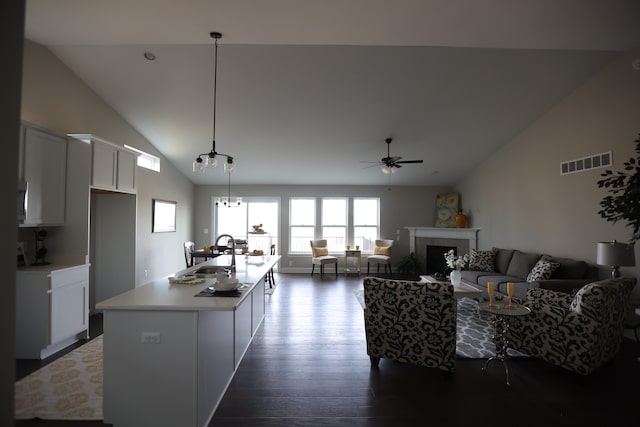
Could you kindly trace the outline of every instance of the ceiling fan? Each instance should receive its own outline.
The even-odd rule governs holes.
[[[390,157],[390,143],[392,142],[392,138],[388,138],[384,140],[387,144],[387,157],[383,157],[380,162],[369,162],[363,161],[363,163],[375,163],[369,167],[377,165],[383,165],[382,172],[386,174],[395,173],[398,168],[402,167],[402,164],[419,163],[423,163],[423,160],[400,160],[403,158],[399,156]]]

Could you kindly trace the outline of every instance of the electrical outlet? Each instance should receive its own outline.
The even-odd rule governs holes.
[[[161,342],[161,334],[158,332],[142,332],[141,335],[141,343],[144,344],[160,344]]]

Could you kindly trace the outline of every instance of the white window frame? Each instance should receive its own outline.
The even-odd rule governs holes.
[[[326,239],[328,248],[330,253],[338,253],[343,252],[349,240],[349,197],[322,197],[320,202],[321,218],[319,226],[319,234],[322,239]],[[345,209],[343,221],[342,223],[332,223],[324,216],[325,202],[337,201],[336,200],[344,202]],[[339,236],[329,236],[325,235],[325,228],[332,228],[343,229],[343,234],[344,238],[340,241]]]
[[[218,229],[218,224],[217,211],[221,209],[230,210],[241,208],[242,209],[247,209],[247,205],[254,203],[277,203],[277,209],[275,224],[265,227],[266,235],[251,235],[252,226],[258,224],[249,224],[250,219],[248,214],[246,220],[247,224],[242,234],[236,233],[232,236],[236,239],[242,239],[247,240],[250,249],[261,249],[267,253],[270,251],[270,244],[276,244],[276,253],[280,252],[279,246],[281,207],[281,197],[243,197],[241,206],[228,206],[216,205],[216,200],[222,196],[212,197],[211,208],[211,229],[213,231],[211,244],[215,243],[215,240],[220,233]]]
[[[351,211],[352,212],[350,229],[352,246],[360,246],[362,253],[373,253],[373,247],[376,242],[364,242],[359,240],[355,233],[356,228],[371,228],[375,229],[375,233],[371,233],[375,236],[374,240],[380,238],[380,197],[353,197],[352,200],[353,205]],[[376,220],[376,224],[358,224],[355,217],[356,212],[355,205],[357,200],[375,200],[377,205]]]
[[[160,172],[160,158],[156,156],[150,154],[138,149],[125,144],[124,147],[135,152],[139,154],[137,158],[137,165],[144,168],[158,172]]]
[[[304,243],[295,244],[293,241],[294,237],[294,233],[291,231],[295,228],[309,228],[313,231],[309,240],[313,240],[316,234],[317,218],[317,211],[318,205],[316,197],[290,197],[289,202],[289,252],[291,254],[311,254],[311,249],[310,244]],[[293,211],[293,205],[295,201],[300,201],[302,200],[313,201],[313,220],[312,224],[305,224],[293,223],[291,219],[294,217],[292,213]]]

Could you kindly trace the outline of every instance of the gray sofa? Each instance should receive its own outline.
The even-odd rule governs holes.
[[[474,286],[483,291],[483,297],[488,298],[486,290],[488,282],[495,282],[496,295],[506,295],[506,282],[514,282],[515,288],[514,297],[524,300],[528,289],[533,288],[549,289],[572,294],[586,284],[598,280],[598,268],[583,261],[534,253],[527,253],[512,249],[494,248],[488,251],[482,251],[472,250],[470,268],[462,272],[462,280]]]

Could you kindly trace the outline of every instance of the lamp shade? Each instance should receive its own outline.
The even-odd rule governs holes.
[[[634,247],[628,244],[616,242],[615,240],[612,242],[598,242],[597,247],[597,264],[607,266],[613,266],[617,267],[622,266],[635,266],[635,258]]]

